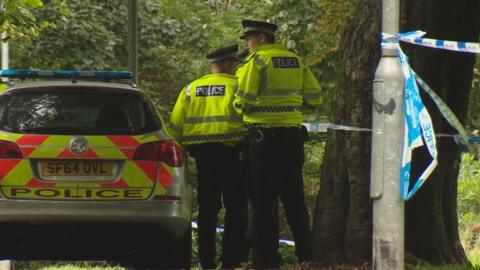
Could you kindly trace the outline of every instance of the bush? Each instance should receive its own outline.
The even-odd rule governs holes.
[[[480,215],[480,161],[470,154],[463,154],[460,172],[458,180],[458,209],[459,223],[460,237],[462,240],[462,244],[469,258],[473,265],[480,266]]]

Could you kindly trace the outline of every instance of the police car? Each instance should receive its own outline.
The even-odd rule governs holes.
[[[190,267],[191,245],[191,187],[181,149],[169,136],[158,113],[148,98],[134,86],[124,83],[89,81],[85,79],[115,80],[130,79],[132,74],[127,72],[29,71],[1,70],[0,77],[21,78],[19,82],[10,83],[6,90],[0,95],[0,242],[0,259],[90,259],[111,260],[139,267],[159,267],[186,268]],[[37,80],[41,78],[66,78],[63,80]]]

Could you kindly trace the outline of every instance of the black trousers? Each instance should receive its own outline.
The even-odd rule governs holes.
[[[225,210],[225,218],[224,231],[222,241],[222,268],[232,268],[240,265],[241,253],[241,248],[243,244],[245,231],[247,224],[247,186],[245,181],[242,155],[244,150],[241,143],[234,147],[219,143],[204,143],[196,145],[190,146],[189,150],[196,160],[198,176],[198,226],[199,256],[202,268],[210,269],[216,267],[215,256],[216,258],[216,230],[218,215],[223,203]]]
[[[300,263],[311,260],[313,251],[312,246],[313,242],[309,214],[305,202],[304,195],[302,169],[304,161],[304,143],[306,132],[299,127],[281,127],[277,128],[259,128],[254,130],[253,137],[250,147],[250,171],[252,183],[253,225],[254,234],[253,247],[253,258],[254,268],[279,268],[281,257],[278,251],[279,243],[278,198],[281,199],[286,215],[289,226],[292,232],[296,247],[295,251]]]

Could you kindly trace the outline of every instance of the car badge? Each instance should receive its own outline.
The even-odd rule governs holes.
[[[75,137],[70,140],[70,152],[74,154],[79,155],[84,154],[88,149],[88,143],[86,139],[82,137]]]

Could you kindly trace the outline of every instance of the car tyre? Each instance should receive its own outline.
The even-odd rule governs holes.
[[[169,263],[169,267],[176,269],[191,269],[192,247],[192,228],[190,224],[182,237],[176,241],[171,244]]]
[[[145,270],[168,269],[191,269],[192,247],[192,228],[190,223],[185,232],[179,239],[173,239],[168,242],[170,243],[165,245],[159,250],[152,250],[140,252],[142,255],[131,261],[123,263],[127,270]]]

